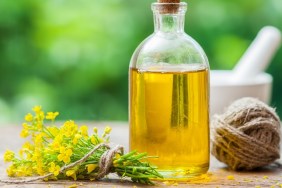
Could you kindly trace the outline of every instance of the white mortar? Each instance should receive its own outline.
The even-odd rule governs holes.
[[[232,79],[232,71],[226,71],[215,70],[211,71],[210,80],[211,91],[210,92],[210,101],[211,115],[218,114],[222,113],[226,107],[227,107],[234,101],[240,98],[245,97],[252,97],[257,98],[262,101],[268,104],[270,103],[272,91],[272,80],[273,80],[271,75],[266,73],[261,73],[251,79],[244,81],[237,82]]]

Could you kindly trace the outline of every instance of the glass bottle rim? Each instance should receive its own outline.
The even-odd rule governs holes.
[[[174,3],[160,3],[156,2],[151,4],[151,8],[154,13],[171,14],[181,13],[185,13],[187,10],[187,4],[186,2]]]

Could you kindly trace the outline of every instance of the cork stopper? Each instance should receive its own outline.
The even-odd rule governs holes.
[[[163,14],[170,13],[174,13],[178,11],[179,7],[180,0],[158,0],[158,3],[161,3],[166,4],[162,7],[161,12]],[[171,3],[171,5],[169,5],[167,4]]]
[[[180,3],[180,0],[158,0],[158,3]]]

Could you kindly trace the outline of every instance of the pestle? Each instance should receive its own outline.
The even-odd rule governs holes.
[[[266,26],[261,29],[255,39],[249,47],[245,53],[234,68],[232,73],[232,77],[231,78],[232,82],[240,83],[255,78],[255,76],[264,71],[268,66],[272,58],[279,47],[281,43],[281,32],[276,28],[272,26]]]

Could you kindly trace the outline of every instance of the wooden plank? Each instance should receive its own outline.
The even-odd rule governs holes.
[[[230,170],[223,164],[219,162],[211,155],[211,161],[209,173],[196,180],[178,183],[172,182],[155,182],[160,187],[172,186],[189,187],[259,187],[282,187],[282,169],[281,165],[273,165],[250,172],[235,172]],[[126,180],[121,181],[116,175],[109,175],[109,178],[106,178],[101,181],[47,181],[49,182],[38,181],[33,183],[16,185],[14,184],[6,184],[0,183],[0,187],[5,187],[10,188],[14,187],[25,188],[47,188],[68,187],[75,184],[79,187],[135,187],[133,186],[142,187],[142,185],[132,183]],[[0,127],[0,179],[8,179],[4,169],[8,166],[3,161],[3,154],[6,149],[10,149],[15,151],[19,151],[21,144],[25,141],[19,137],[21,126],[9,125]],[[102,131],[107,124],[113,128],[111,135],[112,144],[120,144],[126,147],[126,151],[128,148],[128,124],[125,122],[84,122],[79,124],[83,124],[90,125],[91,129],[95,126]]]

